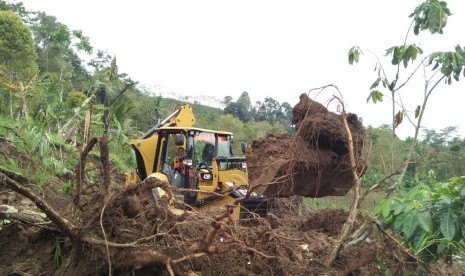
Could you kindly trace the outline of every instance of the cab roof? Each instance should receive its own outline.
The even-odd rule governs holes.
[[[181,130],[186,131],[191,131],[189,130],[204,132],[217,134],[224,135],[231,135],[232,137],[233,133],[232,132],[220,131],[213,130],[200,128],[194,127],[162,127],[154,129],[154,131],[168,130],[177,131]]]

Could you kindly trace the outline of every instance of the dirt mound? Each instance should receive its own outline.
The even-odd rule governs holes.
[[[252,186],[257,186],[257,192],[270,196],[286,196],[297,195],[310,197],[339,196],[345,195],[353,186],[353,178],[349,158],[349,148],[347,135],[343,126],[342,115],[328,111],[323,105],[308,98],[306,94],[302,94],[299,102],[293,109],[293,116],[292,121],[295,125],[296,135],[270,135],[262,139],[253,141],[247,155],[247,159],[249,171],[249,178]],[[365,169],[365,162],[361,159],[365,134],[363,126],[355,114],[348,114],[347,121],[353,137],[355,155],[357,162],[357,168],[360,173]]]

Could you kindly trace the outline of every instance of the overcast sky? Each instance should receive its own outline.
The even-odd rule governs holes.
[[[182,95],[214,97],[221,101],[227,95],[237,98],[244,90],[248,92],[253,102],[269,96],[280,102],[288,101],[291,105],[297,104],[300,93],[329,84],[338,85],[350,112],[356,113],[363,118],[364,125],[391,124],[391,112],[388,98],[381,104],[366,103],[370,85],[377,77],[373,71],[374,57],[370,51],[381,57],[389,46],[401,45],[411,21],[408,16],[421,1],[405,0],[356,0],[350,1],[276,0],[181,0],[158,1],[154,0],[121,1],[117,0],[85,0],[75,1],[53,0],[22,0],[26,8],[53,15],[72,29],[80,29],[89,37],[95,50],[104,49],[117,57],[120,71],[126,73],[156,94],[175,98]],[[451,86],[441,85],[431,99],[423,125],[428,128],[437,130],[449,126],[459,126],[461,136],[465,136],[464,102],[465,98],[465,78]],[[427,54],[437,50],[450,51],[457,44],[465,47],[465,0],[448,0],[448,4],[453,14],[449,19],[443,35],[432,36],[426,33],[416,37],[411,34],[409,43],[418,43]],[[418,80],[404,89],[404,100],[410,112],[420,103],[423,88],[422,75],[418,74]],[[354,44],[363,48],[362,64],[350,67],[347,62],[347,52]],[[402,136],[413,136],[413,127],[407,123],[398,127]],[[336,90],[328,90],[316,98],[324,104]],[[395,72],[387,59],[385,65],[392,77]]]

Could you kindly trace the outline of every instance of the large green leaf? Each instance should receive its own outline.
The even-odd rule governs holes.
[[[385,200],[380,206],[381,208],[381,212],[384,219],[385,217],[385,219],[389,217],[391,209],[391,202],[390,200]]]
[[[404,233],[405,237],[406,240],[410,239],[416,230],[419,224],[418,218],[415,212],[411,212],[407,214],[402,224],[402,232]]]
[[[438,255],[439,254],[443,252],[449,247],[450,243],[450,241],[448,240],[443,240],[439,243],[437,251]]]
[[[418,118],[421,110],[421,106],[419,105],[418,104],[415,110],[415,118]]]
[[[465,187],[462,187],[461,191],[460,189],[460,194],[461,196],[465,196]]]
[[[410,16],[414,18],[414,32],[417,36],[421,30],[429,30],[432,34],[436,33],[443,34],[443,29],[447,23],[447,18],[451,13],[447,6],[447,4],[445,1],[431,0],[427,0],[419,5]]]
[[[350,65],[353,65],[354,62],[358,63],[359,61],[360,56],[362,53],[362,52],[359,47],[355,46],[354,46],[349,50],[348,57],[348,61]]]
[[[423,211],[419,212],[416,212],[417,219],[422,229],[427,232],[430,232],[432,228],[432,220],[431,215],[429,211]]]
[[[377,80],[371,85],[370,90],[371,90],[377,87],[379,84],[381,80],[381,78],[377,78]]]
[[[462,240],[464,240],[465,242],[465,228],[463,224],[462,225]]]
[[[396,232],[402,232],[402,229],[405,217],[406,217],[406,213],[402,213],[397,217],[395,218],[394,223],[393,225]]]
[[[448,211],[443,213],[440,217],[440,228],[441,232],[445,238],[451,240],[455,235],[456,230],[452,215],[450,208],[449,207]]]
[[[405,203],[404,205],[403,202],[399,202],[399,204],[395,204],[393,209],[393,213],[395,216],[399,214],[404,211],[405,207]]]
[[[393,66],[394,65],[400,64],[399,63],[402,58],[402,51],[401,47],[394,47],[394,50],[391,62],[392,62]]]
[[[368,102],[371,100],[374,102],[372,103],[382,102],[384,94],[377,90],[372,90],[369,95],[367,99],[367,103]]]

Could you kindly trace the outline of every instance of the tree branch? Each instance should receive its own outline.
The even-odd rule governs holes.
[[[12,190],[28,198],[35,203],[37,207],[43,211],[51,221],[67,235],[73,239],[77,238],[77,231],[75,226],[70,222],[64,218],[49,205],[45,200],[41,198],[29,189],[23,186],[17,182],[13,180],[6,175],[0,172],[0,183]]]

